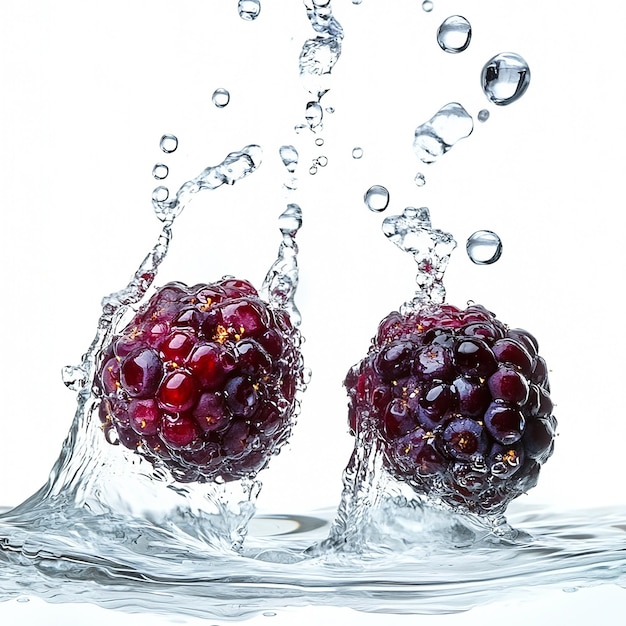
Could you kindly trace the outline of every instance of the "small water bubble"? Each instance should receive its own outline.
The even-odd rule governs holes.
[[[284,145],[279,148],[279,154],[284,165],[290,173],[294,173],[297,166],[299,157],[298,153],[296,149],[293,145]]]
[[[169,189],[164,186],[159,186],[154,189],[152,193],[152,197],[153,201],[158,202],[163,202],[167,200],[169,196]]]
[[[488,99],[495,104],[501,106],[507,105],[516,101],[524,95],[530,83],[530,72],[529,67],[525,60],[518,54],[505,52],[495,56],[486,63],[482,70],[481,77],[481,82],[483,90]]]
[[[482,123],[488,120],[490,116],[489,110],[485,109],[481,109],[477,115],[477,117],[478,121]]]
[[[325,112],[331,114],[335,113],[335,108],[331,106],[325,108]]]
[[[163,152],[168,153],[172,153],[177,149],[178,145],[178,138],[175,136],[170,134],[166,134],[161,137],[160,142],[160,147]]]
[[[320,137],[315,140],[315,145],[320,147],[324,145],[324,139]]]
[[[315,164],[313,164],[309,169],[309,173],[310,175],[314,175],[317,173],[318,169],[317,165]]]
[[[424,0],[422,3],[422,9],[426,12],[431,12],[433,9],[434,5],[432,1],[430,0]]]
[[[363,149],[360,147],[354,147],[352,151],[352,155],[353,159],[358,160],[362,158],[363,154]]]
[[[169,172],[168,166],[162,163],[158,163],[154,165],[152,171],[152,175],[155,179],[160,180],[164,179],[168,176]]]
[[[214,91],[212,97],[212,101],[214,105],[218,108],[224,108],[229,104],[230,100],[230,94],[228,90],[224,88],[219,88]]]
[[[362,0],[352,0],[352,3],[356,5],[357,5],[361,4]]]
[[[469,136],[473,130],[473,119],[460,103],[449,103],[443,107],[429,120],[416,128],[413,146],[415,153],[423,163],[433,163],[441,156],[450,150],[458,141]]]
[[[324,155],[322,155],[315,159],[315,164],[321,167],[326,167],[328,163],[328,158]]]
[[[277,615],[275,612],[269,611],[267,611],[262,614],[265,617],[273,617]]]
[[[472,34],[470,22],[465,17],[458,15],[454,15],[447,18],[440,26],[437,33],[437,42],[443,51],[453,54],[459,53],[467,49],[470,43]]]
[[[478,265],[489,265],[498,261],[502,253],[502,243],[500,237],[494,232],[487,230],[479,230],[474,233],[467,239],[466,250],[469,257],[472,262]]]
[[[414,180],[415,184],[419,187],[423,187],[426,183],[426,179],[424,174],[420,172],[418,172],[415,177]]]
[[[30,598],[26,596],[20,596],[16,598],[16,602],[21,603],[26,603],[30,602]]]
[[[388,190],[383,186],[379,185],[371,186],[364,195],[364,201],[367,208],[374,212],[382,212],[389,206],[390,196]]]
[[[243,19],[247,21],[253,21],[260,15],[261,7],[260,0],[239,0],[238,5],[238,10],[239,16]]]

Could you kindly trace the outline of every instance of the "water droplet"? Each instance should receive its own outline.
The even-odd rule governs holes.
[[[472,34],[471,25],[467,19],[459,15],[454,15],[449,17],[440,25],[437,35],[437,41],[440,47],[446,52],[454,54],[459,53],[467,49],[470,43]]]
[[[356,5],[357,5],[361,4],[362,0],[352,0],[352,3]]]
[[[309,128],[313,131],[321,126],[323,117],[323,111],[321,105],[317,101],[312,101],[307,103],[305,113],[305,118]]]
[[[315,145],[320,147],[324,145],[324,139],[322,138],[317,138],[315,141]]]
[[[153,190],[152,194],[152,198],[153,202],[163,202],[167,200],[169,196],[169,189],[164,186],[158,186]]]
[[[159,180],[163,180],[167,177],[169,173],[169,169],[167,165],[160,163],[154,165],[152,171],[152,175],[155,179]]]
[[[488,99],[495,104],[501,106],[510,104],[518,100],[526,91],[530,82],[530,71],[527,63],[522,57],[514,53],[500,53],[488,61],[482,69],[481,82],[483,90]]]
[[[30,598],[26,596],[20,596],[16,598],[16,602],[21,603],[26,603],[30,602]]]
[[[335,108],[331,106],[327,107],[326,106],[325,111],[330,114],[336,113],[335,112]]]
[[[488,230],[479,230],[474,233],[467,239],[466,250],[469,257],[472,262],[478,265],[487,265],[492,264],[499,260],[502,253],[502,242],[497,234]]]
[[[423,187],[426,183],[426,179],[424,174],[420,172],[418,172],[415,177],[414,180],[415,184],[419,187]]]
[[[275,612],[268,611],[263,613],[263,616],[268,617],[273,617],[277,615]]]
[[[321,167],[326,167],[328,163],[328,158],[324,155],[322,155],[315,159],[315,164]]]
[[[431,12],[433,9],[434,3],[430,0],[424,0],[422,3],[422,9],[426,12]]]
[[[317,165],[313,164],[309,169],[309,173],[310,175],[314,175],[317,173],[318,169]]]
[[[247,21],[252,21],[256,19],[259,15],[261,10],[260,0],[239,0],[238,5],[238,10],[239,16],[243,19]]]
[[[415,153],[423,163],[433,163],[441,156],[447,152],[460,140],[469,136],[473,130],[473,119],[459,103],[449,103],[443,107],[428,121],[416,128],[413,146]]]
[[[294,173],[297,166],[299,157],[298,153],[296,149],[293,145],[284,145],[279,148],[279,154],[284,165],[290,173]]]
[[[294,237],[301,227],[302,225],[302,212],[300,207],[295,204],[289,204],[287,208],[279,217],[279,228],[282,234]]]
[[[352,151],[352,157],[357,160],[362,158],[363,154],[363,149],[360,147],[354,147]]]
[[[168,153],[172,153],[177,149],[178,145],[178,140],[176,136],[170,134],[166,134],[161,137],[160,142],[160,147],[163,152]]]
[[[487,109],[483,109],[478,113],[477,118],[480,123],[487,121],[489,119],[490,115],[489,111]]]
[[[374,212],[382,212],[388,207],[390,199],[389,192],[384,186],[378,185],[374,185],[368,189],[364,196],[364,201],[367,208]]]
[[[214,91],[212,97],[212,101],[214,105],[218,108],[224,108],[229,104],[230,100],[230,95],[229,91],[224,88],[219,88]]]

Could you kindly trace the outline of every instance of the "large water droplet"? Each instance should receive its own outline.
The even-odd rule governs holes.
[[[472,262],[478,265],[487,265],[492,264],[499,260],[502,253],[502,243],[500,237],[494,232],[487,230],[479,230],[472,234],[468,239],[466,245],[466,250],[469,257]]]
[[[388,207],[390,199],[389,192],[384,186],[379,185],[371,186],[364,195],[364,201],[367,208],[374,212],[382,212]]]
[[[153,177],[158,180],[162,180],[166,178],[169,174],[169,170],[168,166],[162,163],[158,163],[153,166],[152,173]]]
[[[482,69],[481,82],[483,90],[488,99],[495,104],[501,106],[510,104],[518,100],[526,91],[530,82],[530,70],[525,60],[518,54],[505,52],[497,55],[488,61]]]
[[[296,149],[293,145],[284,145],[279,148],[279,154],[284,165],[290,173],[294,173],[297,166],[299,157],[298,153]]]
[[[415,153],[423,163],[433,163],[441,156],[447,152],[460,140],[470,135],[473,130],[473,119],[459,103],[449,103],[443,107],[428,121],[416,128],[413,146]]]
[[[442,50],[452,54],[459,53],[467,49],[470,43],[472,34],[471,25],[465,17],[458,15],[449,16],[440,26],[437,35],[437,41]]]
[[[170,134],[166,134],[161,137],[160,142],[160,147],[163,152],[168,153],[172,153],[177,149],[178,145],[178,140],[176,136]]]
[[[229,104],[230,100],[230,94],[228,90],[224,88],[219,88],[214,91],[212,97],[212,101],[214,105],[218,108],[224,108]]]
[[[261,8],[260,0],[239,0],[238,5],[238,10],[239,16],[243,19],[247,21],[252,21],[256,19],[260,14]]]

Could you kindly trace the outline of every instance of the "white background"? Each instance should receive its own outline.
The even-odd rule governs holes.
[[[61,384],[60,367],[78,362],[93,337],[101,296],[123,287],[156,238],[160,226],[151,209],[152,167],[158,160],[169,165],[172,189],[249,143],[262,145],[265,161],[257,173],[233,187],[199,195],[177,222],[171,252],[158,281],[210,282],[228,273],[248,278],[259,286],[279,244],[276,218],[288,201],[281,184],[287,179],[277,149],[292,142],[301,153],[298,190],[288,200],[302,205],[305,223],[299,236],[301,283],[297,301],[302,313],[306,363],[314,372],[292,441],[264,474],[260,509],[293,514],[336,504],[352,443],[346,428],[346,399],[341,383],[348,368],[364,355],[379,320],[412,295],[415,270],[412,260],[386,241],[379,228],[383,216],[364,209],[363,194],[372,184],[384,184],[392,193],[388,214],[398,214],[407,206],[429,206],[434,226],[453,233],[459,244],[447,274],[448,301],[462,306],[469,298],[494,310],[504,322],[531,330],[548,362],[560,433],[556,451],[527,500],[570,508],[624,503],[623,356],[626,352],[621,304],[623,287],[624,53],[620,25],[626,16],[622,3],[570,1],[435,0],[434,12],[425,14],[417,0],[333,1],[334,12],[345,31],[343,53],[333,73],[332,89],[322,102],[337,111],[325,117],[324,147],[315,147],[312,133],[296,134],[308,97],[298,79],[297,57],[305,39],[315,35],[298,0],[263,0],[261,16],[253,23],[238,18],[235,0],[77,1],[3,0],[0,10],[0,180],[2,184],[0,348],[0,505],[16,505],[44,483],[72,420],[75,397]],[[433,166],[422,166],[412,151],[413,131],[446,103],[458,101],[473,115],[486,106],[492,117]],[[490,106],[479,86],[480,69],[491,56],[503,51],[518,52],[529,62],[533,79],[525,97],[508,107]],[[470,49],[459,55],[444,54],[434,39],[439,23],[458,12],[474,25]],[[473,266],[464,252],[466,238],[477,229],[496,230],[505,245],[501,260],[493,266]],[[218,86],[230,89],[232,102],[223,110],[212,106],[211,95]],[[167,156],[157,146],[163,132],[179,136],[179,150]],[[308,174],[311,159],[324,153],[330,162],[313,177]],[[412,181],[417,171],[425,172],[427,184],[418,189]],[[350,158],[354,145],[365,150],[360,162]]]

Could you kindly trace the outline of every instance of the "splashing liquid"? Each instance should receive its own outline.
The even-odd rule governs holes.
[[[435,162],[444,154],[448,152],[458,141],[469,136],[473,130],[473,120],[467,111],[458,103],[449,103],[443,107],[429,120],[416,128],[413,146],[415,153],[422,162],[428,164]]]

